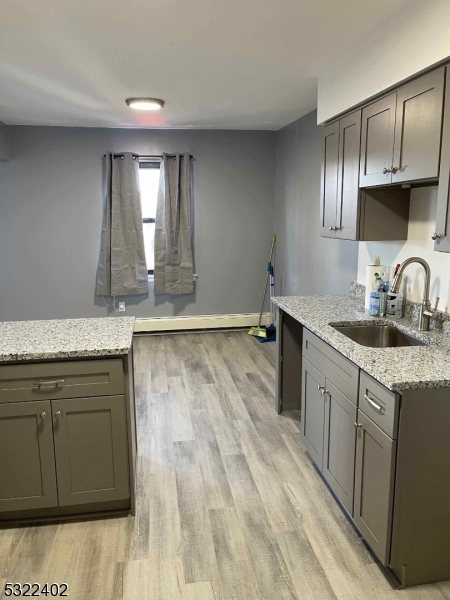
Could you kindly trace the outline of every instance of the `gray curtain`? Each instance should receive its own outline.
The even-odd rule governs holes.
[[[106,201],[101,241],[96,290],[97,295],[119,296],[124,295],[136,295],[148,293],[148,275],[145,254],[139,180],[139,163],[132,153],[124,153],[114,158],[114,154],[106,154]]]
[[[160,187],[158,197],[155,230],[155,250],[154,289],[156,294],[187,294],[193,292],[193,267],[191,243],[191,174],[190,157],[188,153],[182,154],[168,155],[164,152],[161,167]]]

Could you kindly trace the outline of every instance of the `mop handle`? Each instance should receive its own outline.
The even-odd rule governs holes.
[[[265,303],[267,292],[268,285],[271,271],[271,263],[273,256],[274,247],[276,238],[276,234],[272,234],[272,241],[270,253],[269,260],[267,268],[266,280],[265,282],[263,300],[260,313],[258,327],[260,328],[261,326],[263,310],[264,310]]]

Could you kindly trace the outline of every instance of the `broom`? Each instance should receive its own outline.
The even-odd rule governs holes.
[[[259,318],[258,326],[250,328],[248,334],[258,338],[267,338],[267,328],[261,326],[262,316],[264,309],[268,287],[272,271],[272,262],[275,242],[276,238],[276,234],[273,234],[270,252],[269,261],[267,267],[266,279],[264,287],[263,300],[260,313]]]

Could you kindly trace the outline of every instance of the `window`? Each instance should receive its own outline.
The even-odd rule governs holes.
[[[146,259],[149,275],[154,275],[154,247],[155,225],[156,211],[160,172],[160,162],[140,162],[139,167],[140,185],[142,209],[144,241]]]

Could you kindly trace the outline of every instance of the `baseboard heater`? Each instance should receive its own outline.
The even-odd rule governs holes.
[[[258,324],[259,317],[259,313],[244,313],[240,314],[226,314],[170,317],[136,318],[134,333],[140,333],[162,331],[205,330],[214,329],[229,329],[250,327]],[[270,312],[263,313],[262,325],[270,325]]]

